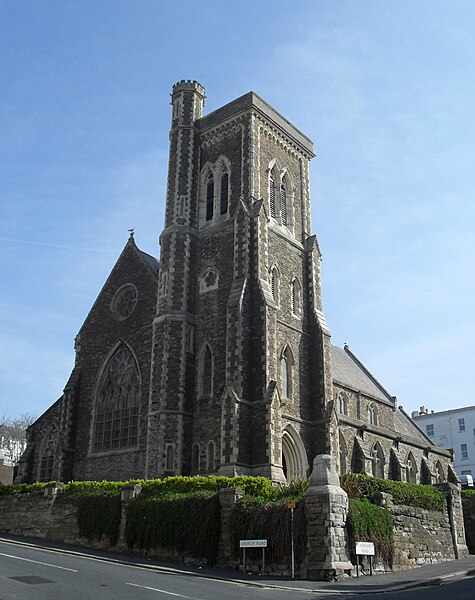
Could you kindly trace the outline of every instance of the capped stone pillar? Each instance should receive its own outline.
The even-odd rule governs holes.
[[[335,460],[331,455],[322,454],[315,457],[309,487],[304,497],[305,509],[307,520],[307,548],[303,569],[304,577],[314,580],[337,580],[352,574],[353,566],[349,559],[349,548],[346,530],[346,521],[348,509],[348,497],[346,492],[341,488]]]

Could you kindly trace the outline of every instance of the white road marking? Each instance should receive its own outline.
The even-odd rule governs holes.
[[[128,585],[154,591],[173,596],[183,598],[190,600],[198,600],[191,597],[184,595],[164,590],[156,588],[141,585],[133,583],[126,582],[126,585]]]
[[[59,569],[77,573],[78,571],[74,569],[63,567],[56,565],[43,562],[25,558],[7,554],[3,553],[0,553],[0,556],[3,556],[15,559],[34,563]]]

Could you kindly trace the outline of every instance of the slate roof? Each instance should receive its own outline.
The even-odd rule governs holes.
[[[143,261],[149,268],[155,276],[156,277],[158,278],[159,270],[159,261],[154,257],[153,256],[146,253],[137,248],[137,251],[140,257]]]
[[[428,446],[433,446],[434,444],[417,426],[400,406],[395,413],[395,428],[397,432],[412,439],[417,440],[418,443]]]
[[[394,403],[394,399],[351,352],[347,346],[343,349],[332,345],[332,356],[333,378],[334,382],[362,392],[386,402],[390,401]]]

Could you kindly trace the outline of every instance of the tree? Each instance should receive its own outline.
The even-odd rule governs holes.
[[[32,413],[24,413],[18,417],[11,419],[5,409],[0,415],[0,448],[3,452],[4,457],[14,465],[17,464],[26,446],[26,429],[37,419]]]

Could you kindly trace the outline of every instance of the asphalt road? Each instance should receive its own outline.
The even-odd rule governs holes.
[[[170,572],[166,568],[156,571],[133,565],[125,565],[84,556],[61,553],[0,541],[0,600],[112,600],[158,600],[167,599],[212,600],[281,599],[302,600],[326,598],[351,600],[368,597],[374,600],[444,600],[453,596],[460,600],[475,600],[475,578],[469,577],[444,585],[394,592],[375,593],[368,595],[346,593],[341,595],[299,590],[292,591],[273,588],[263,588],[209,578]]]

